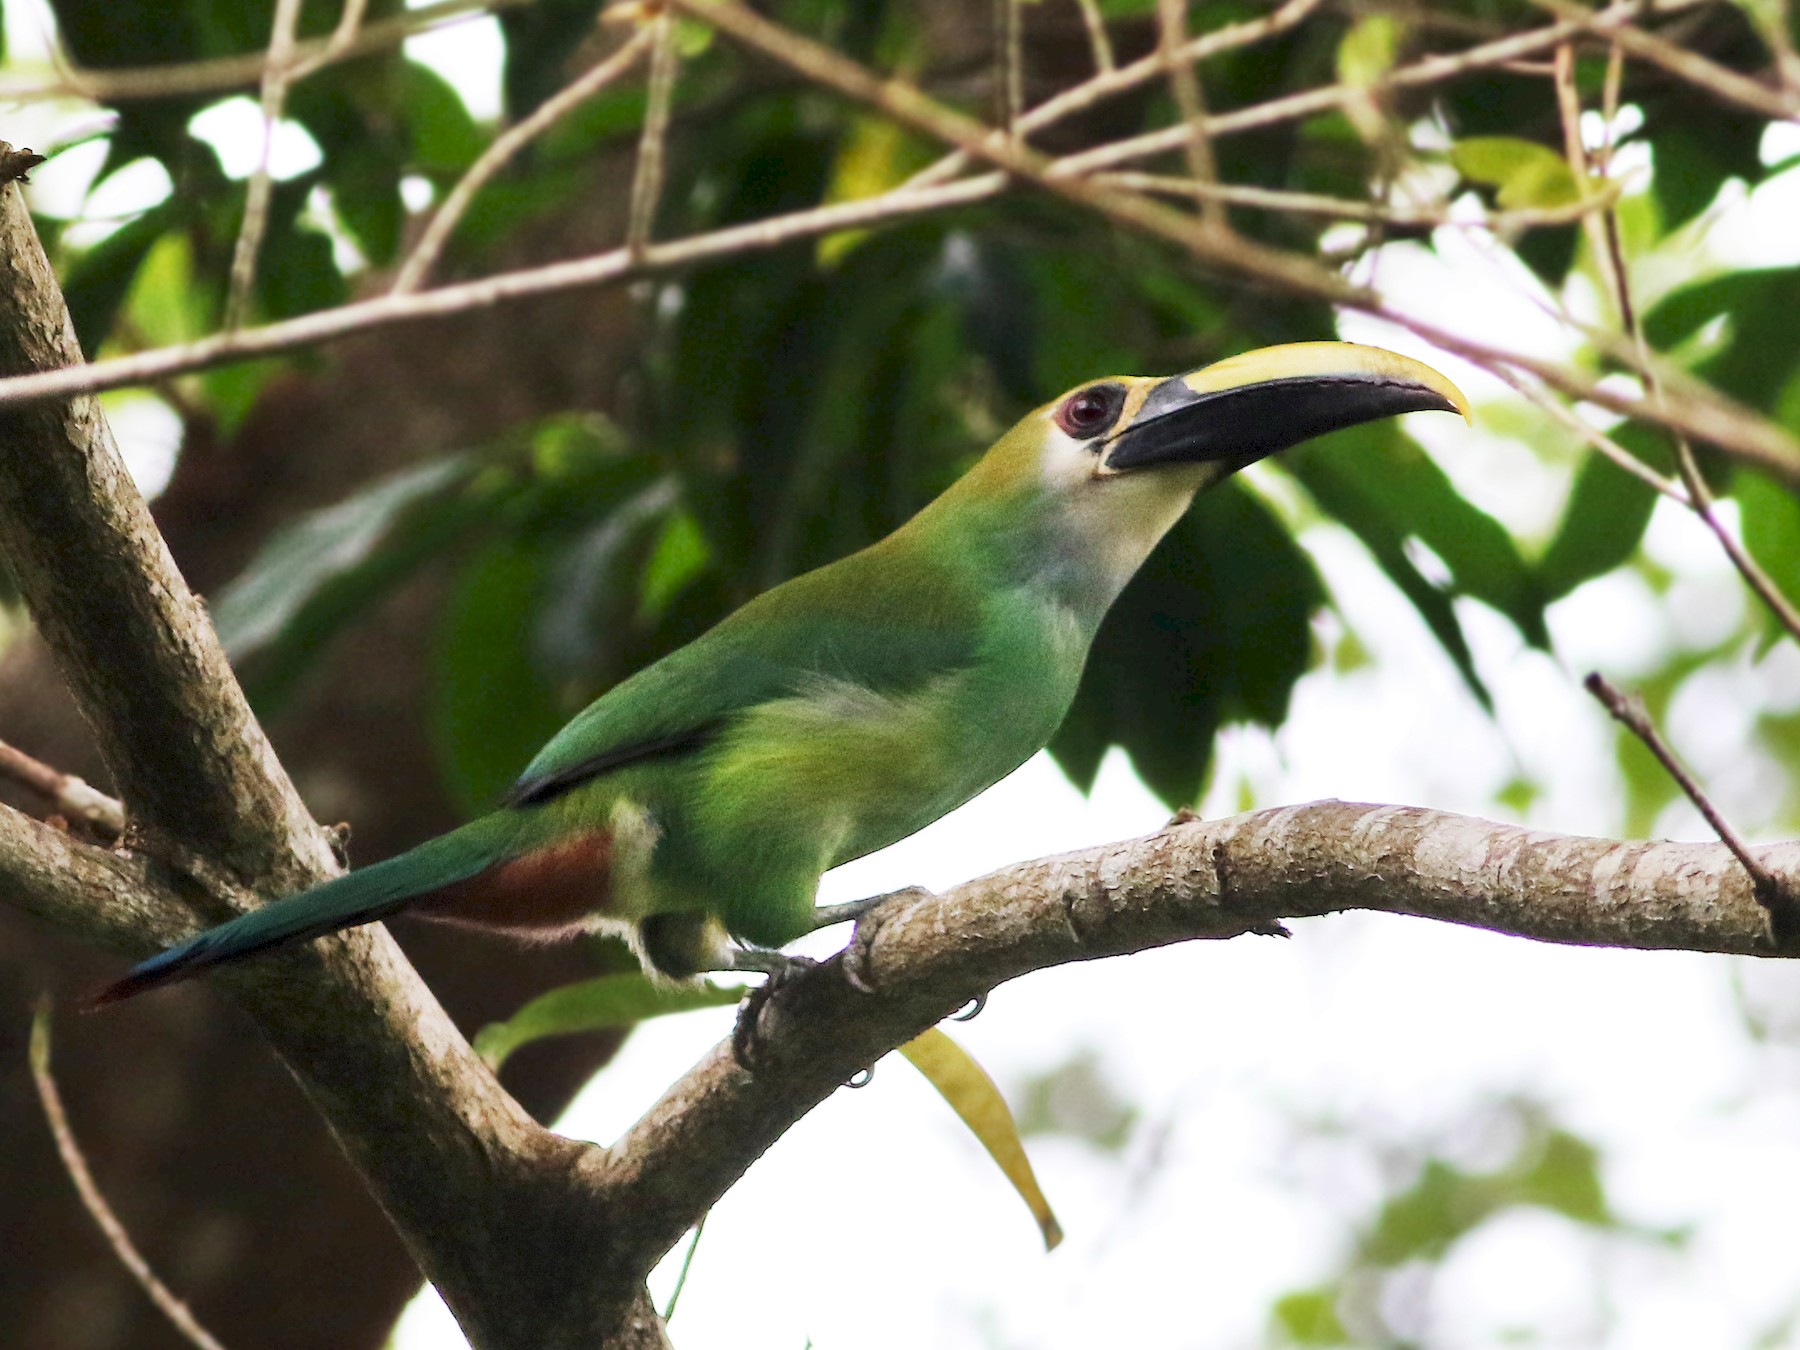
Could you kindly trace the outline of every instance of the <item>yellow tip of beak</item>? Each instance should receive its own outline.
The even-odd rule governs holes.
[[[1230,357],[1184,376],[1185,383],[1196,393],[1209,393],[1272,380],[1340,375],[1393,380],[1422,387],[1444,398],[1472,425],[1471,405],[1457,386],[1437,370],[1412,358],[1374,346],[1354,343],[1322,341],[1276,345]]]

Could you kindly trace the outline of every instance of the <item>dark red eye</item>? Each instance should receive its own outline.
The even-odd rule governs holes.
[[[1089,386],[1070,395],[1059,405],[1054,415],[1057,425],[1067,434],[1078,439],[1092,438],[1110,428],[1116,420],[1123,405],[1125,391],[1121,385]]]

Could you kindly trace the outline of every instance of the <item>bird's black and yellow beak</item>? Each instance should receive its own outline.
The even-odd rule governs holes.
[[[1468,401],[1451,381],[1424,363],[1380,348],[1353,343],[1317,342],[1281,345],[1249,352],[1155,383],[1108,436],[1102,450],[1103,470],[1117,474],[1160,465],[1212,463],[1221,466],[1221,477],[1265,457],[1319,435],[1375,419],[1414,411],[1443,410],[1469,417]]]

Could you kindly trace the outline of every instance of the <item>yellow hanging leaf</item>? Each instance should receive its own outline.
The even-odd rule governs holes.
[[[1062,1241],[1063,1232],[1040,1188],[1024,1150],[1015,1119],[995,1084],[975,1060],[943,1031],[934,1027],[900,1048],[900,1052],[930,1081],[982,1144],[1027,1205],[1039,1227],[1048,1250],[1052,1250]]]

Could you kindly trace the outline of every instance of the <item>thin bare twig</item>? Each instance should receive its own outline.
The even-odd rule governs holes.
[[[1622,724],[1645,745],[1702,815],[1749,875],[1755,897],[1768,914],[1772,932],[1782,942],[1800,933],[1800,904],[1752,852],[1656,730],[1640,698],[1623,694],[1598,672],[1592,672],[1584,679],[1584,687]]]
[[[1567,406],[1538,385],[1505,366],[1484,364],[1484,368],[1537,406],[1622,470],[1637,478],[1653,490],[1687,508],[1690,504],[1688,496],[1679,484],[1656,471],[1616,441],[1584,421]]]
[[[1182,122],[1188,129],[1189,135],[1183,146],[1189,177],[1198,184],[1216,184],[1219,179],[1217,162],[1206,126],[1207,113],[1202,89],[1194,62],[1180,59],[1186,36],[1188,0],[1158,0],[1159,46],[1171,91]],[[1216,227],[1225,228],[1228,223],[1224,200],[1215,195],[1200,195],[1199,200],[1202,216]]]
[[[498,136],[473,163],[443,200],[398,272],[389,294],[403,295],[420,289],[464,214],[484,185],[532,140],[626,73],[656,36],[650,28],[644,28],[628,42]]]
[[[293,62],[291,82],[296,82],[343,57],[355,43],[361,31],[368,0],[346,0],[339,21],[322,49],[305,58]]]
[[[1099,9],[1098,0],[1076,0],[1081,13],[1095,65],[1096,72],[1102,74],[1110,73],[1116,69],[1116,60],[1104,17]]]
[[[1689,438],[1679,430],[1672,431],[1678,471],[1686,492],[1686,504],[1717,539],[1734,568],[1787,632],[1800,641],[1800,612],[1718,517],[1710,489],[1700,471]],[[1632,298],[1630,278],[1616,212],[1610,202],[1603,214],[1584,218],[1599,269],[1619,315],[1621,330],[1632,346],[1652,404],[1661,410],[1667,402],[1658,362],[1654,359]],[[1589,168],[1579,129],[1580,103],[1574,80],[1572,51],[1567,45],[1557,49],[1556,86],[1567,154],[1578,183],[1586,184]],[[1615,38],[1604,95],[1608,109],[1616,105],[1623,44]],[[1608,141],[1610,146],[1610,115],[1608,111]]]
[[[269,55],[260,51],[198,61],[102,70],[61,66],[57,79],[0,80],[0,99],[25,101],[59,97],[78,97],[102,103],[220,92],[257,84]],[[297,41],[293,54],[299,58],[293,79],[328,65],[398,47],[408,38],[487,15],[493,11],[529,4],[534,0],[439,0],[431,4],[364,27],[342,43],[343,20],[330,38]],[[349,0],[344,17],[350,18],[364,8],[366,0]]]
[[[1760,82],[1721,65],[1673,41],[1631,23],[1619,23],[1608,28],[1609,34],[1631,54],[1724,101],[1776,120],[1800,119],[1800,91],[1792,88],[1773,89]],[[1576,18],[1584,8],[1572,0],[1530,0],[1536,7],[1567,20]]]
[[[1094,77],[1056,95],[1024,113],[1017,128],[1020,137],[1041,130],[1087,108],[1159,77],[1167,68],[1166,58],[1155,52],[1123,68],[1107,68]],[[1225,51],[1251,45],[1293,27],[1318,7],[1324,0],[1290,0],[1264,18],[1228,25],[1183,44],[1176,59],[1193,63]],[[923,186],[946,181],[967,168],[976,156],[958,149],[907,180],[906,186]]]
[[[1554,83],[1563,135],[1565,155],[1578,197],[1586,197],[1591,173],[1580,129],[1580,100],[1574,77],[1574,52],[1572,44],[1566,42],[1556,48],[1554,64]],[[1604,287],[1618,309],[1621,329],[1628,334],[1635,333],[1638,327],[1624,275],[1615,230],[1610,241],[1607,221],[1613,217],[1609,212],[1583,214],[1582,223]]]
[[[0,740],[0,775],[26,787],[49,802],[57,814],[83,822],[103,841],[110,842],[122,835],[125,825],[125,811],[120,802],[96,789],[78,776],[61,772],[5,742]]]
[[[587,257],[535,267],[405,295],[385,295],[271,324],[212,335],[191,343],[0,379],[0,407],[153,382],[178,374],[313,346],[377,328],[456,315],[528,298],[681,270],[713,260],[773,248],[797,240],[982,201],[999,194],[1007,183],[997,172],[922,190],[897,190],[876,197],[812,208],[648,247],[641,258],[633,259],[623,247]]]
[[[1617,0],[1607,8],[1541,28],[1511,35],[1451,53],[1437,54],[1391,71],[1368,84],[1341,84],[1311,89],[1206,118],[1206,131],[1212,139],[1304,118],[1392,90],[1433,85],[1471,71],[1488,69],[1551,49],[1573,37],[1588,33],[1609,33],[1638,19],[1642,8],[1640,0]],[[1058,173],[1085,173],[1180,148],[1189,132],[1178,124],[1115,141],[1057,160],[1053,170]],[[1081,107],[1117,90],[1096,80],[1070,91],[1068,96],[1082,95]],[[1142,65],[1141,61],[1116,73],[1113,84]],[[1161,68],[1160,58],[1150,58],[1153,74]],[[1045,109],[1061,102],[1061,97],[1046,102]],[[1184,53],[1207,39],[1197,39]]]
[[[50,1017],[48,996],[39,1000],[31,1025],[29,1054],[31,1073],[59,1154],[85,1208],[96,1223],[109,1247],[134,1281],[183,1338],[200,1350],[224,1350],[223,1346],[201,1325],[187,1305],[161,1282],[142,1255],[101,1192],[68,1123],[67,1115],[50,1067]]]
[[[291,76],[296,27],[303,0],[277,0],[261,90],[262,142],[258,163],[248,183],[244,213],[232,260],[222,326],[228,331],[239,327],[247,312],[253,290],[257,260],[266,230],[273,183],[270,166],[275,131],[281,117]]]
[[[1021,0],[991,0],[994,23],[995,39],[994,89],[995,121],[1007,136],[1016,138],[1024,103]]]
[[[1095,173],[1091,181],[1130,190],[1200,197],[1215,197],[1226,202],[1269,210],[1412,227],[1471,226],[1501,233],[1531,227],[1569,224],[1603,208],[1618,193],[1615,187],[1575,203],[1552,207],[1526,208],[1488,212],[1481,220],[1459,221],[1452,218],[1447,205],[1401,206],[1364,200],[1230,183],[1201,183],[1189,178],[1129,171]]]
[[[655,214],[660,200],[664,178],[667,135],[678,59],[674,13],[666,10],[654,22],[655,33],[645,114],[637,155],[629,207],[626,248],[631,257],[642,260],[651,237]]]

